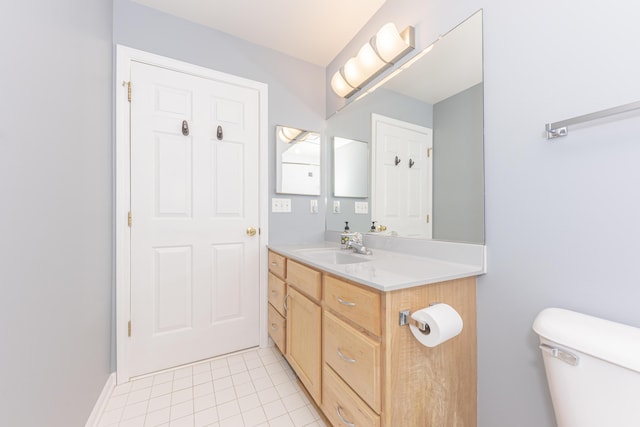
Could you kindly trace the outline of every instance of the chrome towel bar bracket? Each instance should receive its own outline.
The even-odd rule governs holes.
[[[592,113],[583,115],[553,123],[547,123],[545,128],[547,140],[568,135],[568,126],[573,125],[603,118],[640,109],[640,101],[631,103]]]

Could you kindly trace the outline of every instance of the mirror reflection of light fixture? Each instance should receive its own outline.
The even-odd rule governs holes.
[[[280,138],[285,142],[289,143],[295,140],[299,140],[301,135],[305,132],[304,131],[296,128],[286,127],[282,126],[284,127],[280,127]]]
[[[400,33],[392,22],[384,25],[368,43],[362,46],[357,55],[349,59],[334,75],[331,80],[331,86],[335,93],[342,97],[348,98],[404,55],[414,48],[415,44],[414,28],[410,26]]]

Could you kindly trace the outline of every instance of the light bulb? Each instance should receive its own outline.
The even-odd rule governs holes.
[[[356,59],[359,65],[359,68],[365,80],[372,76],[386,65],[374,50],[372,46],[367,42],[360,50],[357,55]]]
[[[387,23],[377,33],[375,39],[375,46],[378,53],[385,62],[391,62],[395,60],[397,56],[403,52],[410,45],[405,42],[400,35],[394,23]]]
[[[355,88],[359,87],[365,79],[363,72],[356,58],[350,58],[345,64],[343,68],[344,76],[347,83],[351,86]]]
[[[331,86],[334,92],[341,97],[345,97],[351,93],[354,89],[346,82],[338,70],[334,75],[331,80]]]
[[[287,127],[281,127],[280,132],[280,137],[283,141],[288,143],[292,141],[302,133],[303,132],[299,129]]]

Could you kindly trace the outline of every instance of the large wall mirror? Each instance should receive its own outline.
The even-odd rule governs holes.
[[[371,154],[377,142],[372,139],[372,116],[382,116],[432,130],[431,173],[431,204],[426,212],[420,212],[420,218],[430,223],[432,239],[447,241],[484,244],[484,169],[482,43],[482,11],[479,11],[447,33],[417,55],[411,65],[369,94],[348,104],[328,119],[326,131],[328,139],[336,136],[368,142]],[[340,231],[345,221],[349,221],[351,230],[367,232],[373,220],[383,225],[371,210],[367,214],[355,213],[354,205],[363,199],[334,197],[328,201],[330,207],[335,199],[340,200],[341,208],[339,213],[328,211],[326,220],[327,230]],[[376,173],[369,163],[369,168],[363,168],[356,172],[368,176],[370,189]],[[403,236],[420,235],[398,227],[401,232],[389,228],[386,233]],[[369,189],[369,205],[378,206],[382,203]],[[411,199],[399,203],[412,203]]]
[[[319,133],[286,126],[276,126],[276,155],[277,159],[276,178],[276,192],[282,194],[319,195],[321,191],[320,172],[321,148],[321,139]]]

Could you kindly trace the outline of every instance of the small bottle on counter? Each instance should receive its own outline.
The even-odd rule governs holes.
[[[350,227],[349,229],[348,221],[345,221],[345,226],[344,230],[341,234],[341,248],[343,249],[347,249],[348,247],[348,243],[351,238],[355,233],[350,232]]]

